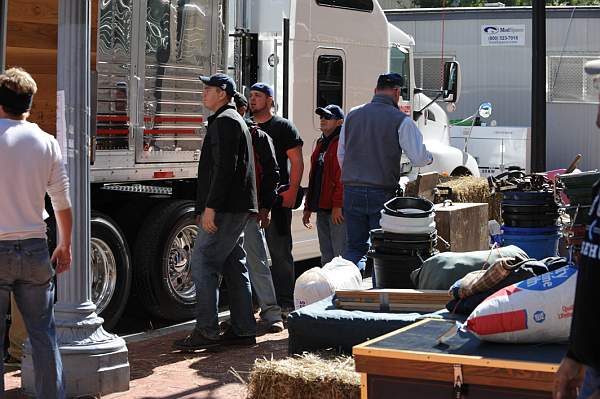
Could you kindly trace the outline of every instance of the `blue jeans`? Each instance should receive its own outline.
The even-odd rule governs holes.
[[[263,234],[255,218],[251,218],[248,223],[244,231],[244,248],[247,254],[247,266],[252,287],[256,296],[259,305],[261,309],[260,318],[268,322],[275,322],[282,321],[281,313],[281,309],[278,305],[274,287],[270,268],[268,264],[267,256]]]
[[[294,261],[292,255],[292,238],[291,233],[292,209],[279,208],[272,210],[272,222],[266,230],[266,238],[272,262],[271,268],[271,272],[278,303],[281,308],[286,310],[294,308],[294,299],[293,295],[294,291],[295,279]]]
[[[321,256],[321,262],[322,266],[330,262],[334,257],[343,255],[346,242],[346,227],[344,223],[340,224],[334,224],[332,220],[332,213],[327,211],[318,211],[316,218],[317,229]]]
[[[372,187],[353,186],[344,186],[344,215],[347,232],[347,245],[344,254],[344,258],[351,261],[357,265],[360,270],[364,270],[366,263],[366,254],[369,248],[370,243],[369,234],[370,230],[380,228],[381,211],[385,202],[393,198],[396,190]]]
[[[54,304],[54,270],[51,264],[46,239],[26,239],[28,240],[0,241],[0,337],[5,337],[5,317],[10,299],[11,290],[23,317],[32,348],[32,357],[35,375],[35,384],[36,396],[40,398],[65,398],[62,363],[57,343],[53,308]],[[4,379],[2,378],[0,393],[4,392]],[[3,349],[4,338],[1,338],[0,345]],[[2,376],[4,372],[2,363],[0,370]]]
[[[232,329],[237,336],[256,336],[256,323],[253,312],[251,288],[246,263],[246,254],[243,247],[243,232],[249,217],[248,213],[216,213],[215,221],[218,231],[213,234],[206,233],[200,226],[196,239],[191,260],[192,274],[196,289],[196,311],[197,315],[196,328],[205,338],[214,339],[219,339],[218,310],[219,284],[222,276],[225,280],[227,286]]]
[[[579,394],[578,399],[586,399],[594,393],[595,391],[600,389],[600,373],[596,370],[590,367],[587,367],[583,384]]]

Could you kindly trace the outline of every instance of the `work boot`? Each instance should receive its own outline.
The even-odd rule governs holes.
[[[173,347],[180,350],[195,350],[211,348],[219,345],[221,340],[215,339],[211,339],[207,338],[198,330],[194,329],[191,334],[186,337],[182,339],[177,340],[173,342]]]
[[[251,346],[256,345],[256,336],[239,336],[234,333],[232,328],[228,328],[220,337],[220,345],[245,346]]]

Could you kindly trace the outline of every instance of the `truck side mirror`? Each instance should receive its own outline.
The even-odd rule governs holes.
[[[460,94],[461,79],[460,66],[457,61],[450,61],[445,63],[444,70],[443,80],[442,95],[443,101],[451,103],[457,102]]]

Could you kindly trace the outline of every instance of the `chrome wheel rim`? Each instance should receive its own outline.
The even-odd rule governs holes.
[[[117,266],[114,254],[112,250],[108,244],[99,238],[91,238],[91,263],[92,285],[92,300],[96,307],[96,313],[100,314],[109,304],[114,294],[116,288],[117,272]]]
[[[197,225],[186,225],[174,234],[171,242],[169,246],[168,255],[166,260],[167,278],[168,287],[172,294],[178,299],[184,302],[190,302],[195,300],[196,292],[192,276],[191,259],[194,243],[198,230]]]

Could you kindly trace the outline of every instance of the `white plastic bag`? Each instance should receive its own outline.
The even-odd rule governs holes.
[[[474,310],[465,323],[466,328],[483,340],[507,343],[538,343],[567,341],[569,334],[572,317],[577,275],[577,269],[572,266],[566,266],[551,272],[525,280],[502,289],[487,298]]]
[[[296,280],[294,292],[294,298],[295,310],[333,295],[337,289],[360,289],[362,281],[361,275],[357,266],[353,263],[340,257],[336,257],[330,262],[321,268],[317,267],[311,269],[305,272]]]

